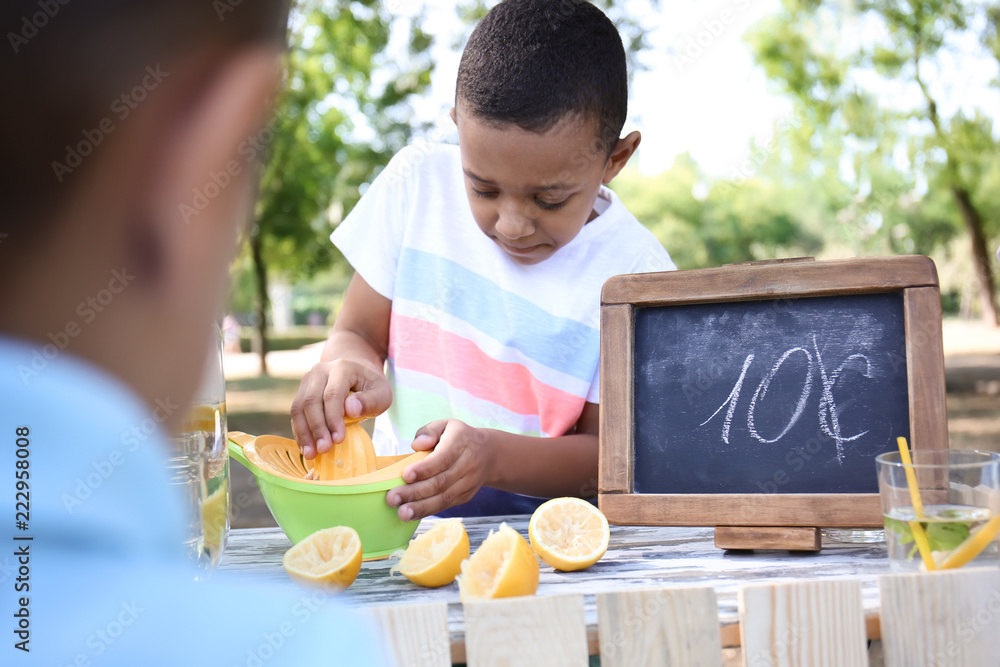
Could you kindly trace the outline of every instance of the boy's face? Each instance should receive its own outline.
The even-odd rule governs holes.
[[[598,139],[596,122],[566,119],[542,134],[524,130],[513,124],[492,125],[466,112],[461,103],[451,113],[458,127],[462,166],[472,213],[481,230],[516,263],[527,265],[536,264],[547,259],[572,240],[594,215],[593,207],[601,184],[609,182],[625,163],[616,166]]]

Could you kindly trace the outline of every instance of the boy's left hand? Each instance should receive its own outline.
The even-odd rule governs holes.
[[[401,521],[418,520],[470,500],[487,480],[494,464],[494,453],[487,443],[489,436],[486,430],[471,427],[461,421],[452,419],[432,422],[418,430],[411,447],[416,451],[435,450],[424,459],[409,466],[403,471],[403,479],[407,484],[390,490],[387,495],[388,505],[398,508],[398,515]]]

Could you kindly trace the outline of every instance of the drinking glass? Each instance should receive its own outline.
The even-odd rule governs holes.
[[[893,571],[901,572],[929,570],[924,558],[933,559],[935,569],[968,566],[999,566],[1000,560],[1000,454],[975,450],[913,450],[911,465],[904,464],[900,452],[881,453],[876,458],[880,494],[890,566]],[[912,482],[919,496],[915,502]],[[922,554],[921,541],[927,545]]]
[[[182,488],[187,504],[189,529],[185,543],[189,556],[202,570],[204,576],[218,565],[226,544],[229,528],[230,495],[225,388],[223,368],[223,337],[217,325],[213,333],[214,339],[200,387],[196,394],[193,406],[185,416],[181,432],[172,437],[173,449],[170,464],[172,482]]]

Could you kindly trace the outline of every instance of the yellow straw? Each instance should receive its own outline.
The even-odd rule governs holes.
[[[912,467],[912,462],[905,437],[898,437],[897,440],[907,481],[912,504],[914,508],[915,516],[921,519],[925,518],[914,469]]]
[[[920,520],[925,518],[923,506],[920,497],[915,474],[905,437],[898,437],[897,440],[912,502],[916,519]],[[922,526],[919,521],[910,521],[909,524],[925,567],[929,571],[938,569],[932,556],[930,546]]]

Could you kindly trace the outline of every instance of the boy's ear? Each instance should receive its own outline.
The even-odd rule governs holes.
[[[457,121],[456,108],[453,106],[450,110],[449,114],[451,118],[456,125],[457,127]]]
[[[606,185],[610,183],[624,167],[635,152],[641,141],[641,136],[639,131],[633,131],[623,138],[619,139],[616,145],[608,159],[603,178],[602,183]]]

